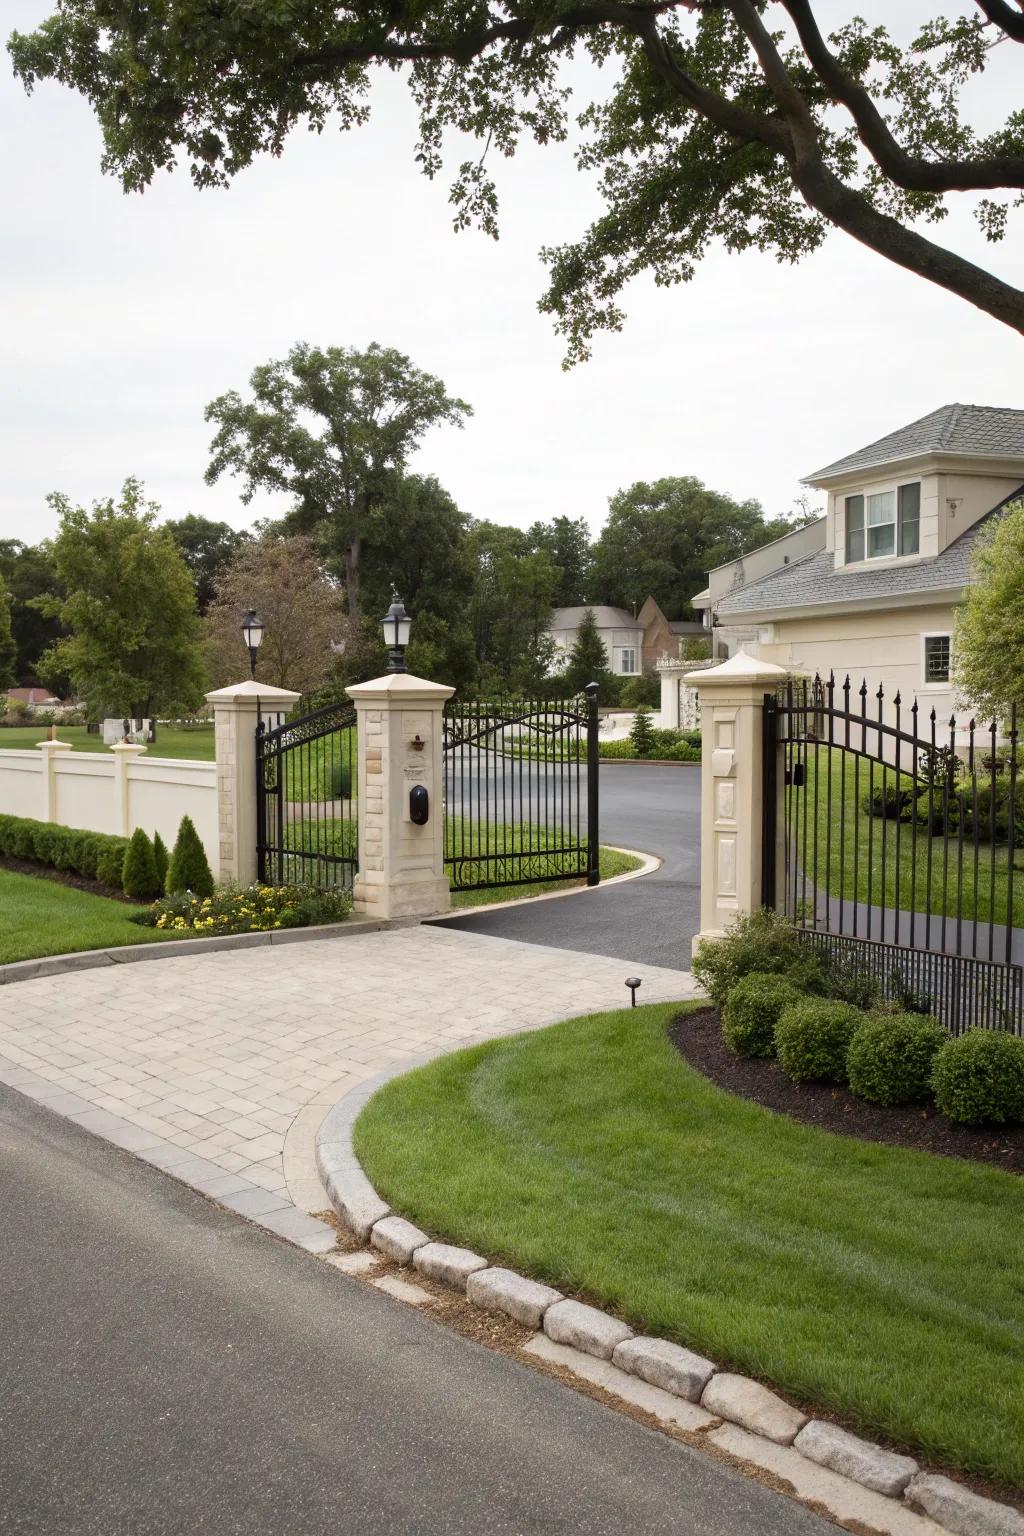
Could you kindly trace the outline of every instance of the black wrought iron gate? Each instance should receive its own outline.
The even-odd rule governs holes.
[[[792,682],[779,694],[765,698],[764,760],[765,798],[762,900],[796,921],[807,941],[880,982],[884,993],[937,1013],[955,1033],[975,1025],[1024,1032],[1024,867],[1024,792],[1018,788],[1018,737],[1015,715],[1004,728],[951,718],[947,725],[914,701],[910,709],[863,684],[852,698],[850,678],[839,689],[833,676]]]
[[[451,700],[444,711],[445,864],[453,890],[459,890],[585,878],[590,886],[599,883],[598,714],[596,685],[591,685],[585,697],[560,701],[526,700],[487,702]]]
[[[357,746],[355,705],[347,702],[331,705],[271,729],[261,720],[256,735],[258,878],[265,883],[337,887],[351,891],[358,863],[357,826]]]

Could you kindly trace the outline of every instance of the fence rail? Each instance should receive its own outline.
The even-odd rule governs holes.
[[[889,704],[882,688],[853,690],[849,676],[839,688],[833,677],[791,682],[777,695],[766,695],[764,753],[766,812],[763,853],[763,900],[779,907],[807,933],[826,936],[849,959],[858,944],[864,946],[862,960],[889,990],[920,983],[954,1029],[975,1022],[1021,1030],[1021,965],[1024,960],[1024,870],[1016,867],[1024,842],[1024,796],[1018,788],[1018,736],[1015,712],[1005,728],[951,717],[947,724],[915,699],[907,710],[897,692]]]

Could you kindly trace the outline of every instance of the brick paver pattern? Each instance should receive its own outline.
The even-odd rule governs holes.
[[[270,1229],[317,1252],[333,1245],[333,1232],[306,1213],[326,1207],[312,1160],[315,1130],[333,1104],[355,1085],[392,1064],[626,1003],[627,962],[430,926],[319,941],[208,953],[72,972],[0,988],[0,1080]],[[688,972],[640,967],[642,1002],[682,999],[698,994]]]

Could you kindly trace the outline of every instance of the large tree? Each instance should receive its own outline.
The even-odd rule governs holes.
[[[243,500],[249,501],[258,489],[285,493],[292,502],[287,522],[293,531],[312,534],[325,554],[339,562],[350,616],[360,618],[363,551],[376,515],[428,428],[444,422],[460,425],[471,407],[448,394],[441,380],[417,368],[401,352],[372,343],[364,352],[353,348],[313,348],[303,343],[295,346],[285,359],[257,367],[250,377],[251,399],[230,390],[207,406],[206,419],[218,424],[206,479],[212,484],[227,470],[243,478]]]
[[[15,669],[17,650],[11,623],[11,602],[1,574],[0,577],[0,695],[9,686],[16,681]]]
[[[44,680],[66,675],[92,713],[139,718],[192,710],[201,702],[205,676],[199,644],[199,619],[191,574],[166,527],[157,527],[158,506],[145,500],[140,482],[127,479],[119,497],[95,502],[91,511],[74,505],[65,495],[55,494],[47,499],[61,521],[52,546],[56,574],[64,596],[47,599],[44,606],[59,619],[67,632],[41,659],[38,668]]]
[[[41,611],[40,599],[56,597],[60,591],[51,550],[44,544],[33,546],[14,539],[0,541],[0,577],[6,585],[10,602],[10,621],[15,647],[14,674],[17,683],[30,687],[39,681],[36,668],[41,656],[61,635],[59,618]],[[62,695],[67,689],[67,679],[55,679],[51,686]]]
[[[537,693],[543,689],[554,656],[549,624],[559,575],[547,551],[531,549],[529,535],[522,530],[481,520],[473,524],[469,539],[473,573],[473,587],[469,608],[478,666],[478,689],[483,693]]]
[[[596,600],[631,609],[636,608],[651,594],[671,620],[689,616],[692,597],[705,586],[707,571],[777,537],[796,524],[783,519],[766,521],[757,501],[737,502],[728,495],[710,490],[695,476],[665,477],[652,483],[638,482],[610,498],[608,519],[594,546],[593,589]]]
[[[250,540],[252,536],[247,530],[236,530],[224,521],[214,521],[196,514],[188,514],[180,519],[167,521],[166,525],[192,573],[200,613],[205,614],[214,596],[216,579]]]
[[[270,533],[257,542],[247,543],[216,579],[215,593],[204,620],[204,638],[208,667],[215,686],[227,686],[249,675],[249,658],[241,630],[243,616],[253,608],[264,623],[264,638],[257,653],[256,680],[306,693],[322,685],[337,661],[333,647],[344,644],[350,624],[343,610],[339,586],[324,571],[309,537],[298,535],[284,537]]]
[[[571,357],[583,356],[595,327],[621,325],[618,293],[631,276],[648,269],[662,285],[687,279],[713,239],[736,251],[755,247],[794,261],[820,245],[833,226],[885,257],[1024,333],[1024,291],[922,231],[966,197],[989,241],[1001,240],[1024,187],[1024,112],[1015,110],[989,128],[973,125],[965,101],[987,118],[985,94],[972,89],[994,53],[1024,45],[1022,0],[979,0],[966,11],[953,1],[910,35],[867,24],[852,7],[832,32],[823,31],[824,0],[479,0],[457,7],[444,0],[368,5],[349,0],[299,0],[289,5],[229,5],[207,0],[58,0],[38,30],[9,40],[15,69],[29,89],[38,79],[57,78],[86,95],[102,124],[105,167],[136,189],[183,157],[199,186],[224,185],[263,151],[278,155],[293,125],[351,127],[365,121],[371,68],[406,69],[421,120],[417,157],[429,176],[439,173],[446,131],[454,127],[485,144],[459,167],[452,191],[457,225],[475,221],[496,232],[497,202],[486,154],[510,155],[524,135],[543,143],[565,138],[571,122],[564,63],[582,53],[606,68],[580,118],[586,135],[580,163],[599,174],[606,209],[578,242],[547,252],[552,281],[543,302],[569,340]]]
[[[1006,722],[1013,707],[1024,724],[1024,501],[1018,501],[991,522],[978,540],[971,563],[974,580],[957,615],[953,645],[953,672],[957,687],[971,707],[987,717]]]
[[[548,522],[536,521],[527,532],[534,549],[548,553],[559,575],[553,599],[555,607],[576,606],[586,602],[591,578],[593,557],[589,529],[585,518],[571,519],[564,515],[557,515]]]

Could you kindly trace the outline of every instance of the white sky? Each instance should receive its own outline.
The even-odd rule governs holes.
[[[415,122],[406,91],[393,76],[378,78],[371,125],[348,135],[294,133],[281,161],[263,160],[225,192],[196,192],[186,172],[163,177],[143,196],[127,196],[99,170],[100,133],[84,101],[63,88],[45,84],[28,99],[5,61],[0,71],[3,231],[0,250],[0,534],[34,542],[54,530],[45,494],[60,489],[81,503],[114,492],[128,474],[138,475],[169,517],[192,511],[241,526],[275,508],[268,500],[243,507],[234,481],[204,485],[209,438],[202,410],[215,394],[245,385],[253,365],[283,355],[293,343],[397,346],[475,407],[466,430],[440,429],[428,438],[413,467],[436,474],[468,512],[515,525],[565,512],[601,526],[611,494],[635,480],[689,473],[736,497],[757,497],[772,515],[791,509],[801,475],[950,400],[1024,407],[1022,338],[836,233],[820,254],[791,269],[765,256],[712,254],[691,284],[665,292],[644,279],[629,291],[625,332],[598,338],[593,362],[565,374],[561,343],[535,305],[546,283],[537,250],[580,233],[599,206],[592,184],[577,172],[569,148],[529,149],[501,171],[503,239],[452,233],[446,182],[427,183],[412,162]],[[1000,248],[987,246],[968,218],[956,215],[941,236],[1019,285],[1024,281],[1022,224]],[[1004,44],[984,85],[986,118],[1017,107],[1020,55]],[[48,0],[3,0],[4,28],[30,29],[50,11]],[[861,11],[876,20],[893,8],[883,0],[824,0],[826,24]],[[925,0],[899,0],[906,30],[934,8]]]

